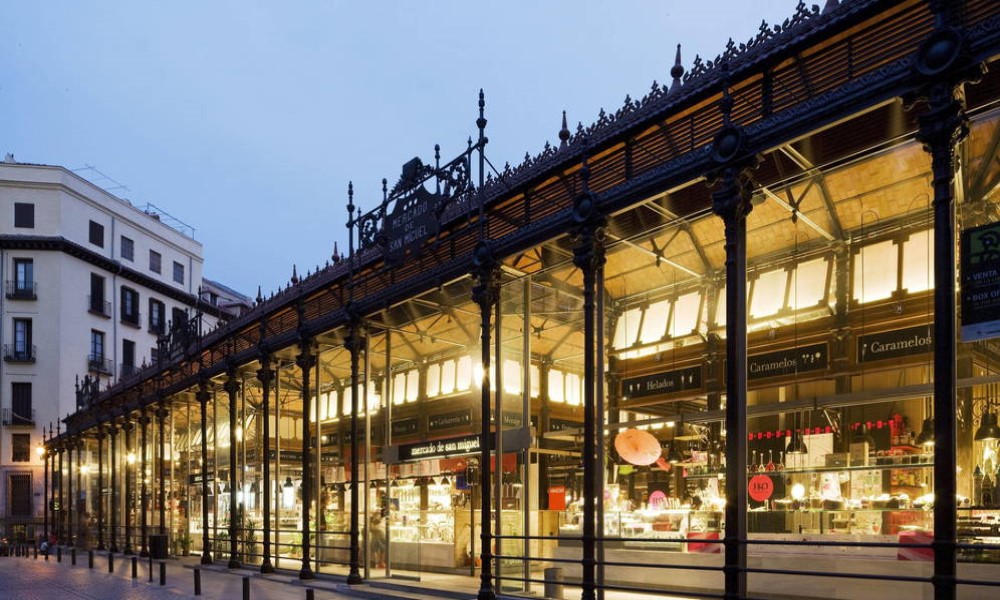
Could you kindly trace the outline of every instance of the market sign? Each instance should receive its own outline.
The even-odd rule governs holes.
[[[828,346],[825,342],[802,347],[748,356],[748,379],[752,380],[827,369],[829,359]]]
[[[933,330],[931,325],[919,326],[860,336],[857,341],[857,354],[859,363],[923,354],[933,350]]]
[[[188,476],[189,485],[200,485],[205,479],[206,475],[202,473],[193,473]],[[207,482],[211,483],[215,481],[214,473],[209,473]]]
[[[405,419],[393,420],[391,432],[393,436],[400,436],[411,435],[417,433],[419,425],[419,420],[416,418],[409,418]]]
[[[964,230],[961,235],[960,270],[961,292],[961,339],[965,342],[1000,337],[1000,222]]]
[[[445,429],[453,429],[459,427],[471,425],[472,417],[470,408],[462,410],[453,411],[428,417],[428,431],[432,432]]]
[[[404,259],[408,250],[413,255],[428,238],[437,233],[437,220],[434,208],[437,203],[437,197],[418,185],[411,194],[396,201],[393,211],[385,217],[385,247],[388,258],[394,261]]]
[[[512,428],[521,427],[523,423],[521,412],[504,411],[502,415],[502,426],[505,428]]]
[[[398,446],[398,459],[402,461],[449,457],[454,455],[473,454],[481,450],[480,435],[469,435],[460,437],[402,445]]]
[[[623,380],[623,394],[628,399],[664,394],[700,388],[702,384],[702,370],[700,366],[692,367]]]
[[[578,421],[572,421],[560,419],[550,419],[549,424],[549,430],[553,432],[566,430],[569,429],[582,429],[585,423]]]

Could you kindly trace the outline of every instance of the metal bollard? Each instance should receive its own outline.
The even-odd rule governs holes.
[[[38,547],[36,544],[34,547],[34,559],[37,560],[38,556]]]
[[[310,588],[306,588],[306,600],[314,600],[315,598],[314,589]]]
[[[47,561],[49,560],[49,552],[48,547],[44,552],[44,560]]]
[[[137,576],[137,557],[133,555],[131,558],[131,578],[136,580]]]
[[[70,552],[71,556],[71,566],[76,566],[77,563],[76,546],[72,547]]]
[[[61,563],[62,561],[62,547],[60,544],[57,548],[56,552],[57,558],[57,562]]]
[[[194,586],[194,596],[201,596],[201,572],[199,568],[193,568]]]
[[[242,589],[243,593],[242,600],[250,600],[250,579],[248,576],[244,576],[242,581],[243,581]]]
[[[166,562],[159,562],[159,580],[160,578],[159,585],[162,586],[166,585]]]
[[[113,574],[114,572],[114,564],[113,553],[109,552],[108,555],[108,572]]]
[[[154,579],[153,570],[153,559],[151,555],[150,555],[149,559],[148,572],[148,581],[149,583],[153,583]]]
[[[93,549],[89,549],[88,552],[88,568],[93,570],[94,566],[94,553]]]

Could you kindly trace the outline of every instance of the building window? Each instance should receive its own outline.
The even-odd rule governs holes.
[[[34,228],[34,204],[28,203],[18,203],[14,202],[14,227],[19,228]]]
[[[137,291],[122,285],[121,290],[121,304],[120,308],[121,314],[121,321],[136,326],[140,326],[139,303],[139,295]]]
[[[120,240],[120,252],[122,260],[134,261],[134,241],[131,239],[123,235]]]
[[[122,353],[121,376],[126,377],[134,373],[135,371],[135,342],[131,340],[123,339],[122,346]]]
[[[149,332],[161,335],[165,332],[165,304],[157,299],[149,298]]]
[[[111,366],[105,358],[105,333],[98,330],[91,330],[90,351],[88,358],[88,366],[89,370],[99,373],[111,373]]]
[[[4,358],[9,362],[34,362],[34,350],[32,342],[32,320],[24,318],[15,318],[13,321],[13,344],[6,348]]]
[[[162,259],[161,254],[153,250],[149,250],[149,269],[153,272],[157,273],[161,273],[161,265]]]
[[[174,307],[172,310],[172,318],[171,329],[175,330],[186,326],[188,320],[186,311],[182,308]]]
[[[152,364],[154,365],[158,364],[159,360],[159,352],[158,348],[153,347],[150,351],[150,359]]]
[[[28,517],[32,516],[32,498],[31,473],[11,473],[9,476],[10,503],[8,508],[10,516],[23,517]]]
[[[99,247],[104,247],[104,226],[94,221],[89,221],[89,241],[90,243]]]
[[[89,311],[103,316],[110,316],[110,303],[105,301],[105,278],[92,272],[91,275],[89,305]]]
[[[12,382],[11,386],[12,392],[11,414],[9,418],[4,419],[4,425],[33,425],[32,386],[31,382]]]
[[[173,264],[173,280],[177,283],[184,284],[184,265],[180,263],[175,261]]]
[[[14,279],[7,282],[6,298],[11,299],[27,299],[32,300],[36,298],[35,291],[35,285],[33,273],[33,259],[15,258],[13,262]]]
[[[11,435],[12,449],[12,462],[26,462],[30,461],[30,434],[25,434],[15,433]]]

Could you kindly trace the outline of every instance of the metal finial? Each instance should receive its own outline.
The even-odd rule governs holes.
[[[340,259],[338,247],[337,243],[335,240],[334,247],[332,257],[333,263],[336,264]]]
[[[681,44],[677,44],[676,56],[675,57],[675,62],[670,72],[673,80],[669,89],[669,92],[673,92],[682,85],[681,80],[684,74],[684,69],[681,60]]]
[[[260,305],[263,301],[262,294],[262,290],[260,285],[258,285],[258,288],[256,298],[256,303]]]
[[[293,271],[290,282],[294,285],[299,283],[299,278],[297,274],[296,264],[293,264]]]
[[[565,110],[563,110],[562,115],[561,128],[558,134],[560,141],[560,146],[561,148],[567,145],[569,139],[571,134],[568,128],[567,119],[567,115]]]
[[[387,201],[388,193],[387,180],[386,178],[382,178],[381,182],[382,182],[383,201]]]
[[[478,127],[481,131],[484,130],[487,124],[487,121],[484,116],[485,102],[485,98],[483,89],[481,88],[479,92],[478,109],[479,107],[479,117],[476,122]]]
[[[353,185],[352,181],[349,181],[348,190],[348,195],[349,201],[347,207],[349,214],[353,215],[355,208],[353,201],[353,196],[354,194],[353,189]]]

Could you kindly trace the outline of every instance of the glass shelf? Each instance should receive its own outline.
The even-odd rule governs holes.
[[[748,473],[748,477],[752,477],[756,475],[771,475],[809,473],[854,471],[873,470],[896,470],[929,468],[934,466],[933,463],[911,463],[907,464],[896,464],[874,465],[862,466],[862,465],[831,467],[818,467],[787,468],[782,470],[768,471],[760,471],[752,473]],[[698,479],[713,478],[726,475],[721,470],[720,472],[692,474],[685,477],[688,479]]]

